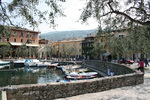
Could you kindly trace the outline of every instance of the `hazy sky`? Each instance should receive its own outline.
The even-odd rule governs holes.
[[[48,27],[50,26],[44,23],[39,25],[39,29],[38,31],[42,32],[40,33],[45,33],[51,31],[59,31],[74,30],[81,30],[96,29],[98,25],[98,24],[95,20],[91,18],[88,22],[88,24],[81,24],[81,22],[78,22],[79,16],[80,18],[81,10],[78,10],[84,7],[85,5],[85,1],[87,0],[66,0],[65,4],[64,2],[63,4],[63,8],[65,8],[64,12],[65,12],[66,17],[57,18],[56,21],[56,23],[59,25],[54,29]],[[13,0],[2,0],[2,2],[8,2]],[[44,9],[44,8],[45,7],[41,8]]]
[[[94,19],[90,19],[88,22],[88,24],[81,24],[81,22],[78,22],[79,16],[80,18],[81,10],[78,10],[84,7],[85,5],[85,1],[87,0],[66,0],[67,2],[63,4],[63,6],[65,9],[65,11],[66,17],[62,17],[57,19],[56,22],[58,25],[58,27],[56,27],[56,30],[80,30],[93,29],[97,28],[97,24],[95,20]],[[53,29],[49,29],[48,26],[46,28],[44,24],[39,26],[44,29],[46,29],[42,31],[45,32],[43,31],[47,32],[45,31],[50,31]]]

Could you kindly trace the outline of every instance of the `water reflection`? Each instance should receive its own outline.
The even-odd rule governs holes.
[[[4,86],[13,85],[28,84],[35,84],[44,83],[55,82],[59,79],[63,80],[64,79],[64,75],[61,70],[57,70],[54,68],[50,69],[42,68],[36,69],[38,68],[26,68],[24,69],[23,69],[15,71],[10,71],[0,72],[0,87]]]

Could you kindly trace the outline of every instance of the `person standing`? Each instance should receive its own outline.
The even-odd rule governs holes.
[[[139,64],[138,70],[139,70],[144,73],[144,62],[140,59],[141,60],[137,63]]]

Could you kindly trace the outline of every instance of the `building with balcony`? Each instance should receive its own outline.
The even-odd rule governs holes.
[[[11,57],[19,57],[22,55],[18,53],[22,53],[20,52],[24,53],[22,52],[27,53],[29,53],[25,56],[25,54],[21,56],[23,57],[32,57],[36,55],[31,54],[31,51],[33,51],[33,49],[37,49],[37,48],[39,45],[39,38],[38,36],[39,32],[30,30],[25,28],[15,27],[10,27],[10,31],[9,36],[5,37],[0,37],[0,43],[3,44],[8,44],[9,42],[10,48],[9,47],[10,51],[8,55]],[[2,44],[1,46],[3,46]],[[21,48],[22,46],[22,50]],[[26,48],[26,52],[25,50]]]
[[[40,45],[44,44],[48,44],[48,40],[44,39],[40,39],[39,42],[39,44],[42,44]]]
[[[94,59],[92,58],[92,54],[93,44],[94,44],[96,35],[94,34],[90,35],[92,34],[90,34],[86,37],[85,38],[82,42],[82,53],[83,57],[87,59],[87,60]]]

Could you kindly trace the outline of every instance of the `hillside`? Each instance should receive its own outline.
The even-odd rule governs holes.
[[[40,37],[45,39],[55,41],[59,41],[65,39],[76,37],[85,37],[89,34],[95,34],[96,32],[96,30],[92,29],[94,30],[83,30],[69,31],[57,31],[45,33],[41,34]]]

